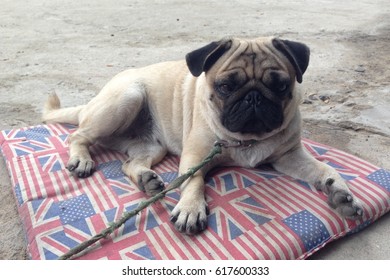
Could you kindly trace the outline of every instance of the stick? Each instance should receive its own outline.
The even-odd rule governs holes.
[[[65,260],[69,259],[73,256],[83,251],[96,242],[103,238],[107,238],[108,235],[114,232],[114,230],[118,228],[124,224],[128,220],[134,216],[153,203],[163,198],[168,192],[177,188],[181,186],[188,178],[192,176],[200,169],[212,160],[214,156],[222,153],[222,146],[216,143],[208,156],[198,165],[189,169],[186,173],[173,180],[169,187],[152,197],[143,201],[139,204],[137,208],[129,212],[125,212],[122,217],[118,220],[112,223],[105,229],[88,240],[81,243],[77,246],[71,249],[66,253],[58,258],[61,260]]]

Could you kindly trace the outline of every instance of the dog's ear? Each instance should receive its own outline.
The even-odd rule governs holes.
[[[189,69],[192,75],[196,77],[200,76],[202,73],[208,71],[214,64],[226,51],[230,49],[232,41],[227,39],[216,42],[213,42],[203,47],[198,49],[191,52],[186,55],[186,62]]]
[[[276,38],[272,42],[273,46],[278,50],[283,53],[294,67],[296,74],[296,78],[299,83],[302,83],[302,76],[307,68],[309,63],[310,51],[309,47],[302,43],[287,40],[283,40]]]

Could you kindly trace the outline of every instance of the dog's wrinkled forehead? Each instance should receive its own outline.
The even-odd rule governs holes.
[[[301,43],[292,41],[266,37],[267,38],[259,38],[252,40],[230,39],[223,39],[219,41],[213,42],[203,47],[186,54],[186,59],[187,65],[190,71],[194,76],[199,77],[203,72],[213,75],[216,69],[223,71],[237,67],[248,69],[252,68],[252,75],[260,74],[261,69],[265,69],[274,67],[278,69],[289,69],[295,72],[296,79],[300,84],[302,81],[302,77],[309,63],[310,50],[306,45]]]
[[[279,52],[273,48],[271,39],[243,40],[233,39],[231,47],[227,55],[227,59],[221,62],[218,68],[218,73],[229,72],[235,70],[242,70],[250,77],[260,79],[262,76],[265,70],[272,68],[273,69],[288,70],[285,57],[281,57]]]

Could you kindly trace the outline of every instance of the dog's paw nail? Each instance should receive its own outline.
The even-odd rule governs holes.
[[[70,171],[72,172],[73,171],[76,169],[76,166],[72,165],[70,166],[65,167]]]
[[[89,176],[89,173],[87,172],[79,172],[78,175],[79,178],[85,178]]]
[[[187,228],[187,224],[185,223],[181,223],[183,224],[176,225],[177,229],[181,232],[186,233]]]
[[[358,209],[357,212],[358,217],[359,216],[363,216],[363,210],[362,209]]]
[[[207,227],[207,219],[205,220],[198,220],[197,223],[197,232],[193,232],[194,234],[198,232],[204,231]]]
[[[353,198],[351,195],[347,195],[346,199],[349,203],[350,202],[354,199]]]
[[[332,178],[328,178],[325,183],[325,185],[329,187],[330,186],[336,181]]]
[[[177,215],[171,216],[170,219],[171,222],[174,223],[176,222],[178,218],[178,213]]]
[[[199,229],[199,224],[196,225],[192,226],[191,226],[187,228],[186,229],[186,234],[189,235],[194,235],[201,231],[200,227]]]

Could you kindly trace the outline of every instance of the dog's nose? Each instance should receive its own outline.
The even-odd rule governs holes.
[[[261,93],[255,90],[251,90],[245,97],[245,101],[249,103],[250,105],[254,105],[257,106],[261,104],[262,98]]]

